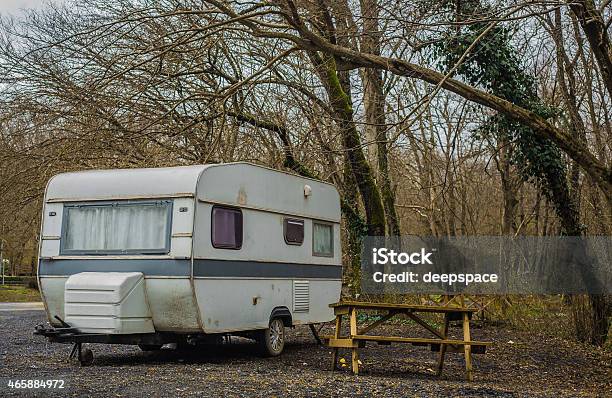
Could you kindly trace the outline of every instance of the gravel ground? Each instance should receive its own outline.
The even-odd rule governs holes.
[[[70,345],[48,344],[44,338],[31,335],[34,325],[45,321],[44,312],[0,312],[0,397],[21,396],[70,396],[107,397],[173,396],[248,397],[255,396],[278,397],[316,396],[433,397],[445,396],[462,397],[541,397],[612,396],[612,359],[610,353],[552,338],[532,337],[527,334],[501,328],[473,328],[473,338],[495,342],[485,355],[474,355],[475,380],[472,384],[464,381],[464,364],[462,354],[448,354],[443,377],[433,375],[437,355],[426,348],[400,344],[389,346],[372,345],[362,350],[362,374],[354,377],[347,368],[334,372],[329,372],[331,352],[328,348],[317,346],[305,326],[288,331],[288,343],[281,357],[264,359],[257,356],[253,345],[244,340],[228,345],[205,347],[188,353],[166,348],[158,352],[145,353],[131,346],[90,345],[96,357],[93,366],[81,368],[76,362],[67,362]],[[68,387],[60,392],[12,390],[5,385],[8,379],[65,379]],[[414,336],[411,325],[389,325],[394,331]],[[459,337],[460,328],[452,328],[451,332]],[[350,362],[348,351],[340,355]]]

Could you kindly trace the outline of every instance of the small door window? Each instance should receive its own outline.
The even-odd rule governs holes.
[[[313,222],[313,255],[316,256],[333,257],[333,226],[330,224],[326,224],[317,222]]]
[[[241,209],[214,206],[212,210],[212,244],[214,248],[231,249],[240,249],[242,245],[243,235],[243,221]]]
[[[288,218],[284,218],[284,239],[287,244],[292,245],[302,245],[304,238],[304,220]]]

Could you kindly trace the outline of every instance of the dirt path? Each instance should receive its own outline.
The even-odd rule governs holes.
[[[315,344],[307,329],[302,327],[289,331],[289,343],[284,354],[280,358],[264,359],[257,357],[252,345],[244,343],[205,348],[189,353],[166,349],[159,352],[145,353],[132,346],[90,345],[96,356],[94,366],[83,368],[66,360],[70,349],[68,345],[48,344],[44,338],[32,336],[33,325],[44,321],[43,312],[1,312],[0,317],[0,381],[0,396],[31,396],[36,394],[8,389],[5,384],[6,379],[66,379],[66,390],[51,396],[127,397],[154,396],[248,397],[253,396],[280,397],[315,396],[430,397],[541,397],[612,396],[612,359],[609,353],[574,345],[558,339],[538,339],[500,328],[474,329],[474,337],[481,340],[490,340],[496,343],[485,355],[475,355],[475,383],[464,382],[463,356],[450,353],[443,377],[439,378],[433,374],[436,356],[426,348],[406,345],[380,346],[373,345],[363,350],[363,374],[355,377],[346,369],[330,373],[330,350]],[[407,333],[410,326],[391,326]],[[39,396],[49,396],[49,392],[38,392]],[[348,352],[343,355],[349,361]]]
[[[42,302],[0,302],[0,311],[4,312],[25,311],[44,311],[44,306]]]

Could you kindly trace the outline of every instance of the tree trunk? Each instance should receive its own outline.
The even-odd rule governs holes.
[[[364,68],[360,73],[362,81],[366,123],[366,136],[375,143],[374,147],[377,163],[378,179],[386,217],[388,235],[399,236],[400,232],[399,219],[395,207],[395,195],[392,187],[388,163],[388,151],[387,128],[385,110],[385,95],[383,91],[382,71],[378,69]],[[361,48],[365,51],[380,55],[380,34],[378,16],[378,5],[376,0],[361,0],[361,7],[363,18],[363,28],[361,36]]]
[[[516,220],[516,210],[518,203],[518,199],[516,198],[517,180],[513,174],[510,162],[512,146],[505,138],[499,137],[499,156],[497,162],[497,167],[500,174],[502,188],[503,200],[501,231],[502,235],[508,236],[512,236],[517,229]]]
[[[593,0],[572,0],[568,2],[570,8],[577,18],[588,40],[598,65],[602,78],[611,98],[612,96],[612,44],[606,30],[606,26],[602,15],[595,5]]]
[[[341,208],[345,218],[345,222],[347,230],[347,249],[349,268],[348,266],[349,274],[348,282],[349,292],[353,298],[361,291],[361,259],[362,239],[367,233],[367,229],[366,224],[359,213],[358,208],[355,204],[358,203],[358,188],[347,156],[345,156],[343,177],[343,199],[341,203]]]
[[[374,178],[372,170],[366,159],[358,132],[353,119],[352,101],[350,95],[350,80],[346,72],[342,74],[338,72],[335,59],[331,56],[327,55],[310,54],[318,74],[327,92],[331,106],[336,116],[336,122],[340,131],[344,150],[346,154],[362,200],[365,211],[368,236],[385,236],[385,214],[380,192]]]
[[[577,140],[586,143],[585,124],[578,107],[577,100],[576,79],[573,66],[565,50],[565,42],[562,27],[561,10],[557,8],[555,12],[555,23],[551,33],[556,46],[557,78],[570,120],[570,132]],[[592,344],[601,345],[605,342],[608,329],[606,302],[602,295],[588,295],[587,299],[589,307],[587,311],[591,313],[581,322],[575,320],[577,337],[590,336],[589,340]],[[577,212],[572,217],[576,220],[567,220],[566,224],[571,223],[576,232],[567,234],[578,236],[585,232],[576,224],[580,223],[578,210],[580,206],[580,195],[579,172],[575,161],[570,170],[570,189],[568,196]],[[589,270],[582,270],[588,274]]]

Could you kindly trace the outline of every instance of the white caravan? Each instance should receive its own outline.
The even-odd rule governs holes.
[[[166,343],[188,344],[233,333],[257,339],[266,355],[279,355],[284,346],[284,327],[331,321],[334,315],[328,304],[339,301],[341,286],[340,204],[337,190],[330,184],[247,163],[230,163],[167,168],[100,170],[59,174],[50,180],[45,193],[40,242],[38,272],[39,285],[51,327],[37,326],[37,333],[58,342],[74,342],[82,363],[92,362],[92,351],[81,352],[81,343],[94,342],[140,345],[144,350],[157,349]]]

